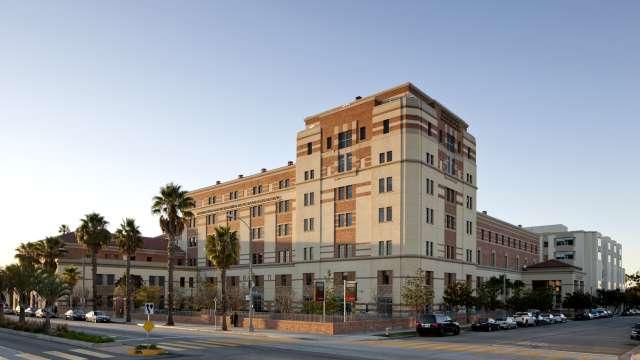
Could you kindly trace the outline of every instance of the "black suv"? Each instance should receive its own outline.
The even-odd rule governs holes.
[[[472,324],[471,329],[474,331],[493,331],[500,330],[500,326],[494,319],[490,318],[481,318],[477,321],[473,323]]]
[[[430,333],[438,335],[443,336],[447,333],[451,333],[457,336],[460,332],[460,327],[458,323],[452,320],[449,316],[443,315],[424,315],[416,321],[416,331],[420,337]]]

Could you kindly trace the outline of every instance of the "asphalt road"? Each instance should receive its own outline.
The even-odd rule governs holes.
[[[171,358],[280,359],[330,359],[349,360],[372,359],[387,360],[401,358],[436,359],[449,360],[498,359],[574,359],[611,360],[640,344],[640,342],[628,339],[632,323],[640,322],[640,318],[617,318],[577,322],[486,333],[465,331],[458,336],[390,338],[367,336],[340,336],[330,337],[305,334],[290,336],[279,336],[273,333],[258,333],[254,335],[209,331],[205,326],[198,332],[184,329],[159,327],[154,330],[151,337],[147,339],[140,326],[120,324],[97,324],[59,320],[53,321],[66,323],[73,329],[115,337],[121,344],[117,346],[100,347],[96,351],[116,358],[124,357],[127,345],[152,342],[169,350]],[[6,337],[0,333],[0,358],[36,360],[50,359],[83,360],[99,358],[89,353],[80,353],[68,346],[24,338]],[[30,358],[16,355],[20,352],[35,354],[40,358]]]

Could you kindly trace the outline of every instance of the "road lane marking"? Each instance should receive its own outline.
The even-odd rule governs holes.
[[[176,351],[183,351],[187,350],[183,348],[179,348],[173,347],[162,343],[157,345],[159,346],[159,347],[167,350]]]
[[[238,346],[238,344],[230,343],[225,343],[221,341],[213,340],[196,340],[198,341],[194,341],[194,343],[206,345],[211,346],[217,346],[234,347]]]
[[[87,358],[82,357],[74,355],[68,354],[62,352],[56,351],[45,351],[44,353],[51,355],[69,360],[87,360]]]
[[[75,349],[71,349],[70,351],[78,353],[95,357],[104,359],[113,357],[112,355],[101,353],[85,349],[79,348]]]
[[[184,344],[173,342],[169,342],[167,343],[163,343],[170,346],[181,347],[187,349],[204,349],[203,347]]]
[[[48,360],[47,358],[41,357],[37,355],[26,353],[18,353],[20,354],[16,354],[16,356],[27,360]]]

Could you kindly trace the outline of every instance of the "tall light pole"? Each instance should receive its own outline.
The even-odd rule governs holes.
[[[254,304],[253,303],[253,279],[252,264],[253,260],[252,255],[252,242],[251,229],[249,225],[245,221],[240,218],[235,218],[246,226],[249,232],[249,307],[250,305],[249,314],[249,331],[254,332],[254,328],[252,319],[253,319]],[[231,214],[227,214],[227,220],[232,220]]]

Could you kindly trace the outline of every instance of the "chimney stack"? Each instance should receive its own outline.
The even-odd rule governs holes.
[[[481,212],[485,215],[487,215],[487,211],[485,210]]]
[[[288,166],[292,166],[293,165],[293,161],[288,161]]]
[[[267,171],[267,169],[266,168],[262,168],[261,171],[263,173]]]
[[[238,177],[240,179],[244,178],[243,177],[243,174],[239,174]]]
[[[218,185],[222,183],[220,182],[222,181],[218,180],[216,181],[216,185]]]

